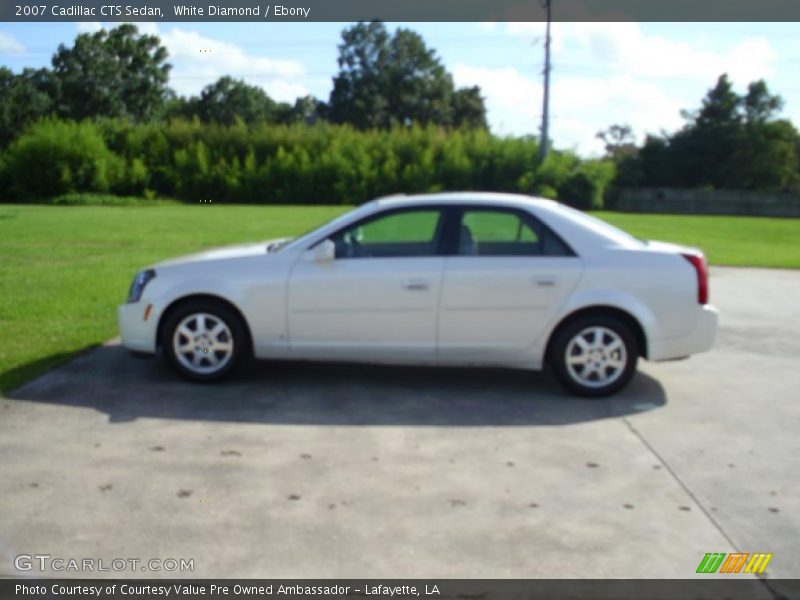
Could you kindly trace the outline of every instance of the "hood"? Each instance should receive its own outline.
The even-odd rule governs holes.
[[[287,242],[290,238],[280,238],[261,242],[228,246],[208,250],[163,261],[154,265],[154,267],[161,267],[200,262],[240,258],[252,256],[265,255],[276,251],[283,242]]]

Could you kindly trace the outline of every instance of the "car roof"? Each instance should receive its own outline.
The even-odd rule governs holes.
[[[612,242],[618,245],[641,247],[641,242],[629,234],[586,214],[553,200],[520,194],[464,191],[413,195],[395,195],[378,199],[361,206],[367,214],[389,208],[425,205],[461,205],[492,206],[521,209],[531,211],[539,218],[574,244],[576,239],[584,240],[587,245],[593,242],[594,247]],[[580,228],[580,234],[573,233],[576,226]]]
[[[407,195],[401,194],[383,197],[366,203],[289,243],[287,249],[305,247],[309,241],[314,244],[339,228],[387,209],[432,205],[466,205],[508,207],[528,210],[572,244],[579,244],[584,251],[590,252],[601,246],[616,245],[631,245],[635,242],[636,247],[641,247],[641,242],[621,231],[596,219],[556,201],[538,197],[508,193],[463,191],[453,192]]]
[[[516,206],[523,207],[538,206],[544,208],[550,208],[557,204],[552,200],[519,194],[488,192],[475,192],[466,191],[462,192],[455,192],[424,194],[406,195],[402,194],[383,197],[369,203],[380,208],[411,206],[423,204],[473,204],[505,206]]]

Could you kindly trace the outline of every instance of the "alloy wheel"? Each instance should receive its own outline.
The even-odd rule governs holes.
[[[581,330],[569,340],[565,352],[565,366],[570,377],[579,384],[591,388],[599,388],[611,385],[623,375],[627,362],[627,350],[624,340],[614,331],[604,326],[592,326]]]
[[[205,375],[212,374],[224,368],[233,357],[234,349],[233,335],[227,323],[218,316],[205,312],[191,313],[183,318],[175,329],[173,336],[173,349],[175,357],[183,367],[194,373]]]

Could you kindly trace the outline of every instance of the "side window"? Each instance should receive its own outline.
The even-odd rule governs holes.
[[[573,254],[567,246],[556,236],[532,217],[527,218],[513,211],[506,211],[487,209],[466,209],[462,214],[459,235],[458,254],[468,256],[569,256]]]
[[[336,258],[357,258],[418,257],[435,255],[442,212],[438,209],[420,209],[397,212],[377,217],[337,232],[331,239],[336,244]]]

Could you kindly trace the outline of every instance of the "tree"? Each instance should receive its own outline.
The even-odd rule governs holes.
[[[738,163],[742,169],[739,174],[738,185],[744,189],[786,189],[797,186],[800,176],[800,135],[790,121],[776,118],[783,106],[783,100],[779,96],[771,94],[764,79],[749,83],[747,93],[741,99],[744,124],[744,142],[738,150]]]
[[[312,95],[305,95],[307,96],[297,98],[294,105],[284,104],[283,110],[278,112],[277,122],[282,123],[298,123],[313,124],[320,120],[324,120],[327,106]]]
[[[486,110],[480,88],[477,86],[466,88],[457,89],[453,94],[453,125],[460,127],[487,129]]]
[[[166,119],[180,118],[189,120],[195,117],[199,117],[199,98],[195,96],[189,97],[179,96],[170,90],[162,111],[162,117]]]
[[[362,128],[378,127],[387,125],[388,115],[388,99],[384,96],[387,92],[384,73],[388,59],[387,48],[390,37],[383,24],[378,22],[356,24],[342,32],[342,42],[339,46],[339,73],[334,79],[329,102],[331,119],[337,123],[350,123]]]
[[[760,123],[764,123],[774,118],[775,114],[781,111],[784,103],[780,96],[770,94],[764,79],[749,84],[747,94],[742,100],[746,122],[750,124]]]
[[[670,145],[674,173],[678,179],[677,184],[686,187],[701,187],[720,188],[732,185],[738,168],[736,154],[742,141],[742,117],[741,112],[742,100],[734,91],[726,73],[719,77],[715,86],[709,90],[702,102],[701,108],[695,112],[684,111],[683,115],[688,123],[670,139]]]
[[[382,23],[376,21],[368,23],[359,23],[343,31],[338,60],[339,68],[329,100],[329,117],[335,123],[351,123],[359,128],[386,128],[398,125],[426,124],[431,123],[446,126],[474,125],[485,126],[485,108],[478,88],[456,91],[452,79],[433,50],[427,47],[421,36],[411,30],[400,28],[391,36]]]
[[[618,183],[624,185],[668,186],[696,188],[762,190],[782,190],[796,187],[800,181],[800,135],[791,123],[776,117],[784,102],[779,96],[772,95],[763,80],[752,82],[743,96],[736,93],[727,75],[723,74],[702,100],[701,107],[696,111],[682,113],[687,122],[682,129],[671,135],[664,135],[660,138],[649,136],[642,148],[618,166]]]
[[[52,93],[53,82],[49,71],[45,69],[26,69],[20,74],[16,75],[10,70],[4,67],[0,67],[0,147],[4,147],[17,137],[28,124],[50,114],[53,110]]]
[[[398,29],[389,42],[386,67],[382,75],[385,82],[385,91],[387,95],[388,121],[385,125],[401,124],[405,125],[434,123],[445,125],[452,125],[452,96],[455,89],[451,75],[444,69],[433,50],[428,49],[420,35],[408,29]]]
[[[624,186],[630,186],[643,185],[659,187],[675,187],[677,179],[674,170],[672,150],[670,146],[670,137],[662,132],[662,136],[647,135],[641,148],[634,154],[626,156],[618,165],[616,184]]]
[[[110,117],[128,117],[137,120],[148,120],[158,115],[164,106],[168,93],[167,83],[171,65],[167,64],[167,51],[156,36],[140,34],[134,25],[124,24],[109,31],[104,29],[92,34],[85,33],[77,36],[72,48],[60,45],[52,60],[53,71],[56,84],[57,108],[60,115],[67,118],[78,119],[103,116]]]
[[[626,156],[636,152],[635,136],[630,125],[624,124],[615,124],[606,129],[597,133],[596,138],[604,142],[607,157],[617,162]]]
[[[744,142],[739,149],[738,158],[739,171],[735,183],[736,187],[743,189],[779,190],[797,189],[800,182],[800,134],[789,120],[775,120],[773,121],[753,123],[746,125]]]
[[[229,125],[234,123],[238,117],[246,123],[254,123],[269,120],[273,117],[276,111],[277,105],[266,93],[263,89],[248,84],[241,80],[236,80],[228,76],[224,76],[214,83],[206,87],[201,93],[198,103],[199,116],[203,121],[220,123]]]
[[[741,122],[740,108],[742,104],[742,100],[734,91],[727,74],[721,74],[714,88],[710,89],[703,101],[701,109],[695,114],[684,115],[697,127],[716,127],[733,126]]]

